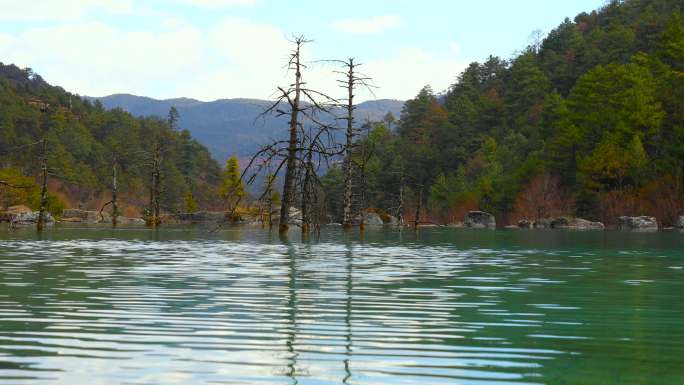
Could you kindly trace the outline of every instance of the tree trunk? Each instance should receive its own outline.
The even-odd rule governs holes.
[[[420,223],[420,216],[423,197],[423,186],[421,186],[419,190],[419,195],[418,200],[416,205],[414,221],[414,230],[417,230]]]
[[[152,178],[150,192],[150,213],[151,217],[148,221],[148,225],[153,228],[157,227],[160,223],[160,183],[161,151],[161,145],[157,142],[154,149],[152,169]]]
[[[313,211],[315,199],[314,195],[315,193],[313,183],[313,178],[312,153],[309,152],[304,163],[304,177],[302,189],[302,237],[306,239],[308,236],[311,229]]]
[[[397,215],[398,219],[398,226],[403,229],[404,223],[403,213],[404,209],[404,190],[403,177],[402,180],[400,184],[399,199],[398,211]]]
[[[112,167],[112,227],[116,227],[118,223],[118,219],[119,211],[118,213],[117,194],[117,173],[116,160]]]
[[[301,95],[302,80],[300,56],[300,51],[302,43],[298,41],[296,49],[292,61],[295,67],[295,97],[291,104],[290,121],[290,133],[287,159],[281,206],[279,229],[279,234],[284,234],[289,230],[290,207],[294,204],[295,193],[294,189],[296,162],[298,139],[298,118]]]
[[[154,212],[154,216],[155,224],[157,227],[160,223],[160,195],[161,173],[161,146],[158,144],[155,150],[155,191]]]
[[[41,232],[44,228],[46,219],[47,201],[47,182],[48,178],[47,161],[47,139],[48,138],[44,137],[42,142],[42,159],[41,164],[42,174],[42,178],[41,197],[40,202],[39,215],[37,223],[37,231]]]
[[[347,75],[347,83],[348,97],[347,112],[346,149],[345,168],[346,166],[344,199],[343,220],[343,229],[351,229],[352,225],[352,215],[353,164],[352,160],[353,148],[353,113],[354,107],[353,100],[354,96],[353,93],[355,77],[354,72],[354,66],[353,59],[349,59],[349,71]]]

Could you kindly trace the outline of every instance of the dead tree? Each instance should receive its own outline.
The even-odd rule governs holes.
[[[418,198],[415,209],[414,220],[414,230],[417,230],[419,226],[420,222],[420,217],[423,199],[423,195],[424,187],[425,186],[421,185],[417,187],[419,188]]]
[[[42,175],[42,180],[40,202],[39,214],[37,222],[37,231],[41,232],[44,228],[46,220],[46,215],[48,200],[48,192],[47,188],[48,176],[48,166],[47,137],[44,137],[42,141],[41,167]]]
[[[290,54],[287,66],[289,70],[294,72],[294,81],[288,88],[278,87],[278,96],[272,105],[265,110],[260,116],[271,114],[289,117],[288,132],[288,139],[284,141],[276,141],[261,148],[252,158],[242,174],[242,180],[250,168],[256,165],[256,171],[249,179],[247,184],[251,183],[259,172],[274,160],[280,157],[281,161],[274,175],[274,178],[284,166],[285,172],[281,202],[280,212],[279,233],[284,234],[289,230],[290,208],[294,206],[297,197],[296,190],[297,170],[303,163],[304,142],[302,133],[304,122],[322,127],[327,131],[330,126],[323,123],[317,116],[322,113],[330,113],[330,108],[336,100],[320,92],[307,88],[302,72],[307,67],[302,61],[301,53],[304,45],[311,41],[300,35],[292,41],[295,47]],[[312,146],[312,151],[319,153],[323,150],[317,144]],[[319,103],[318,98],[325,100]]]
[[[308,133],[302,131],[303,145],[303,155],[301,161],[300,175],[302,180],[301,200],[302,202],[302,236],[306,239],[312,229],[319,233],[320,231],[320,220],[322,216],[320,203],[324,201],[320,197],[322,189],[321,183],[317,173],[323,164],[328,165],[328,161],[331,156],[342,154],[343,149],[336,152],[335,147],[334,139],[331,133],[332,126],[322,125],[318,124],[315,128],[309,128]]]
[[[269,173],[266,177],[266,184],[262,199],[265,213],[267,213],[265,217],[262,213],[262,227],[266,227],[265,226],[267,222],[269,230],[271,230],[273,226],[273,204],[274,206],[273,197],[273,185],[275,181],[273,174]]]
[[[339,105],[344,110],[344,116],[339,119],[346,121],[346,134],[344,168],[345,172],[345,184],[343,204],[343,228],[348,229],[352,228],[353,216],[352,202],[353,198],[353,153],[356,133],[359,131],[355,128],[354,119],[354,112],[356,108],[354,103],[355,91],[358,87],[363,87],[373,93],[372,88],[376,87],[368,83],[373,79],[357,71],[360,64],[355,62],[355,58],[350,58],[345,61],[341,60],[334,60],[330,61],[341,65],[345,70],[333,72],[342,75],[343,79],[337,80],[341,88],[345,89],[347,98],[339,99],[344,102]]]
[[[157,139],[155,142],[152,156],[151,171],[150,198],[150,207],[147,220],[147,225],[152,228],[156,228],[160,223],[160,206],[161,184],[161,175],[162,149],[161,140]]]
[[[114,155],[112,162],[112,183],[111,187],[112,199],[108,202],[104,204],[101,208],[99,212],[100,220],[104,221],[103,211],[107,206],[111,204],[112,206],[111,222],[113,227],[116,227],[118,223],[119,210],[118,209],[118,194],[117,171],[117,159]]]
[[[403,173],[400,179],[399,194],[399,199],[397,211],[398,226],[403,229],[404,223],[403,213],[404,209],[404,182]]]
[[[360,221],[359,225],[361,230],[364,230],[365,226],[365,212],[366,206],[367,174],[366,171],[367,165],[373,155],[375,148],[374,144],[370,138],[370,133],[372,125],[368,119],[363,128],[367,131],[364,139],[360,145],[360,151],[358,161],[353,162],[353,165],[357,167],[358,171],[359,185],[359,201]]]
[[[301,52],[302,46],[308,42],[302,35],[295,39],[295,48],[291,55],[288,65],[290,69],[295,71],[295,80],[292,86],[286,91],[281,88],[282,96],[276,103],[279,105],[285,98],[290,106],[290,117],[288,150],[283,191],[281,202],[281,209],[279,227],[279,232],[283,233],[287,232],[289,224],[290,208],[294,201],[294,177],[296,162],[295,164],[297,151],[296,148],[298,141],[299,115],[301,108],[301,96],[304,85],[302,78],[302,69]]]

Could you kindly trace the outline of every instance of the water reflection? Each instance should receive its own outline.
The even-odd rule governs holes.
[[[0,383],[90,384],[151,383],[209,384],[224,383],[265,384],[558,384],[644,384],[657,375],[660,384],[684,384],[684,306],[679,300],[684,292],[684,259],[681,234],[650,234],[629,238],[620,233],[582,234],[531,233],[425,231],[400,233],[367,231],[363,239],[339,232],[323,233],[319,241],[306,243],[281,242],[275,233],[232,229],[210,234],[193,229],[160,229],[160,231],[81,229],[46,232],[42,240],[29,233],[4,234],[0,252]]]

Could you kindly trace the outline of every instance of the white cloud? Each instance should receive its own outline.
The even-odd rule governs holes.
[[[123,92],[162,98],[186,96],[204,100],[239,97],[264,99],[272,96],[277,86],[287,86],[291,80],[284,65],[292,47],[284,32],[272,25],[256,23],[242,18],[228,17],[202,30],[186,23],[181,19],[161,19],[159,24],[165,26],[159,31],[128,32],[100,22],[73,22],[62,25],[29,29],[18,35],[0,34],[0,61],[32,68],[49,82],[76,93],[94,96]],[[385,53],[383,59],[358,59],[364,63],[360,70],[375,79],[377,98],[411,99],[425,84],[431,84],[436,91],[446,89],[467,64],[457,58],[444,47],[445,56],[435,55],[418,48],[407,47]],[[341,94],[330,65],[310,63],[304,77],[311,87],[336,95]],[[316,53],[317,43],[305,46],[304,59],[321,58]],[[358,100],[371,99],[374,95],[360,90]]]
[[[199,32],[191,28],[187,28],[155,34],[148,32],[123,32],[102,23],[71,23],[61,26],[31,29],[12,40],[0,39],[0,56],[4,61],[17,64],[22,67],[32,67],[48,81],[78,93],[101,95],[116,92],[145,92],[147,87],[159,82],[170,81],[200,65],[202,53],[202,38]]]
[[[119,14],[131,12],[132,6],[132,0],[34,0],[28,1],[6,0],[0,0],[0,20],[29,21],[60,20],[71,20],[78,19],[90,12],[97,10],[101,10],[108,13]]]
[[[394,14],[387,14],[365,19],[355,19],[357,18],[338,20],[332,25],[339,31],[347,33],[363,35],[380,33],[399,26],[402,22],[401,16]]]
[[[214,8],[218,8],[232,6],[252,6],[257,4],[260,0],[176,0],[189,5],[201,7]]]
[[[378,98],[387,98],[406,99],[413,98],[423,86],[430,85],[436,93],[446,90],[455,80],[457,75],[463,71],[468,65],[467,61],[454,59],[450,56],[441,56],[435,55],[416,47],[405,47],[400,49],[387,59],[371,61],[366,64],[363,71],[373,77],[375,84],[381,88],[376,91]]]
[[[451,42],[453,43],[449,43],[449,48],[452,52],[453,54],[458,55],[459,55],[461,51],[461,45],[455,42]]]

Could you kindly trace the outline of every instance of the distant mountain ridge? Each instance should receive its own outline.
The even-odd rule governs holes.
[[[286,133],[287,118],[270,116],[257,118],[272,102],[264,100],[239,98],[233,99],[222,99],[206,102],[188,98],[180,98],[160,100],[148,97],[125,94],[114,94],[103,97],[85,97],[92,101],[99,100],[106,109],[120,108],[136,116],[153,116],[166,117],[170,108],[175,107],[180,115],[179,126],[190,131],[193,137],[208,148],[215,159],[222,161],[234,154],[243,159],[250,156],[262,145],[273,139],[284,137]],[[359,122],[367,120],[380,121],[387,113],[391,113],[398,119],[404,104],[403,100],[381,99],[363,102],[357,105],[355,115]]]

